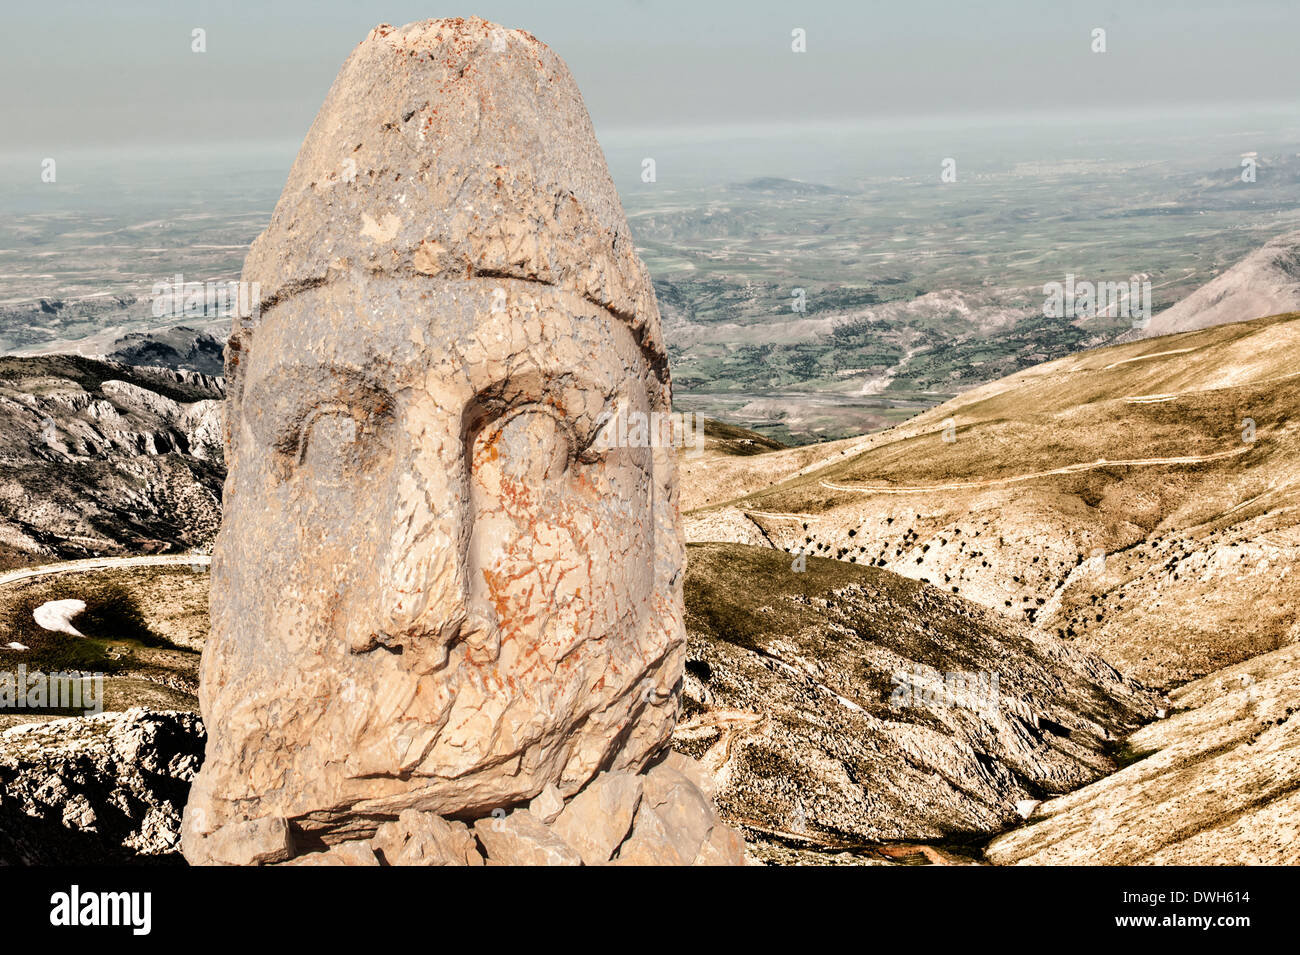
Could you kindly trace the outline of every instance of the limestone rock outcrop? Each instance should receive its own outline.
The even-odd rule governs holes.
[[[0,864],[19,865],[161,863],[180,863],[181,812],[189,786],[201,762],[204,737],[201,721],[192,713],[135,708],[122,712],[106,712],[95,716],[60,719],[15,727],[0,733]]]
[[[665,754],[678,712],[684,653],[681,540],[675,451],[650,440],[651,422],[671,411],[669,381],[657,307],[576,85],[559,57],[530,35],[471,18],[376,27],[347,60],[304,143],[268,228],[250,248],[243,279],[262,288],[261,312],[236,322],[228,347],[227,464],[223,520],[212,563],[212,633],[203,656],[200,699],[210,741],[186,811],[185,855],[195,863],[277,862],[364,841],[387,861],[438,864],[468,856],[469,842],[513,861],[608,862],[626,841],[661,826],[683,862],[695,861],[702,832],[721,862],[738,856],[709,809],[708,824],[690,815],[691,796],[675,792],[639,816],[647,770]]]

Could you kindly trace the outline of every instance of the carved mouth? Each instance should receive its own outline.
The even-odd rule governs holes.
[[[351,648],[352,653],[361,654],[380,650],[410,658],[412,668],[421,673],[433,672],[446,666],[453,650],[463,645],[466,660],[479,665],[496,662],[500,657],[501,639],[500,630],[480,615],[471,612],[446,623],[436,631],[420,628],[413,628],[394,634],[379,630],[372,632],[364,643]]]

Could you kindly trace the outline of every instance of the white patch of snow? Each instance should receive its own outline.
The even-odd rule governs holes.
[[[76,636],[83,636],[71,623],[72,618],[86,609],[85,601],[77,599],[66,599],[46,602],[33,611],[33,619],[43,629],[67,633]]]

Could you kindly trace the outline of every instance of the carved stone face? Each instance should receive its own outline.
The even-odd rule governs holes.
[[[668,377],[653,290],[635,249],[576,86],[557,56],[534,39],[475,19],[378,27],[350,56],[303,145],[268,229],[250,248],[243,280],[260,282],[265,304],[258,323],[236,327],[228,356],[227,485],[212,570],[211,633],[202,664],[200,699],[209,736],[206,759],[188,802],[185,853],[193,863],[212,860],[210,834],[242,820],[287,819],[301,842],[344,840],[407,808],[472,818],[524,802],[552,782],[569,796],[603,769],[639,769],[664,748],[673,727],[684,653],[681,583],[684,552],[677,515],[676,463],[672,448],[608,446],[594,439],[605,416],[669,411]],[[339,178],[345,158],[357,175]]]
[[[680,651],[679,568],[671,453],[646,447],[595,449],[598,428],[618,406],[647,413],[662,407],[662,390],[625,323],[573,294],[527,282],[483,280],[420,284],[379,277],[363,285],[308,290],[268,313],[241,358],[239,397],[230,407],[231,465],[223,527],[213,562],[212,645],[203,662],[204,712],[248,714],[260,729],[229,755],[250,799],[267,796],[259,780],[296,779],[281,808],[286,816],[344,808],[312,795],[375,809],[411,806],[439,811],[486,810],[530,796],[552,778],[575,790],[600,767],[635,764],[661,747],[672,725]]]

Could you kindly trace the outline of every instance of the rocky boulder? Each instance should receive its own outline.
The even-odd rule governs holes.
[[[617,865],[745,865],[745,845],[737,834],[719,821],[708,800],[692,779],[700,772],[687,758],[671,753],[640,775],[617,772],[599,774],[581,791],[560,806],[552,822],[547,822],[549,797],[543,799],[541,811],[534,805],[477,819],[471,828],[461,821],[408,809],[395,820],[383,823],[371,838],[338,843],[294,856],[289,865],[422,865],[445,866],[509,865],[540,866]]]

